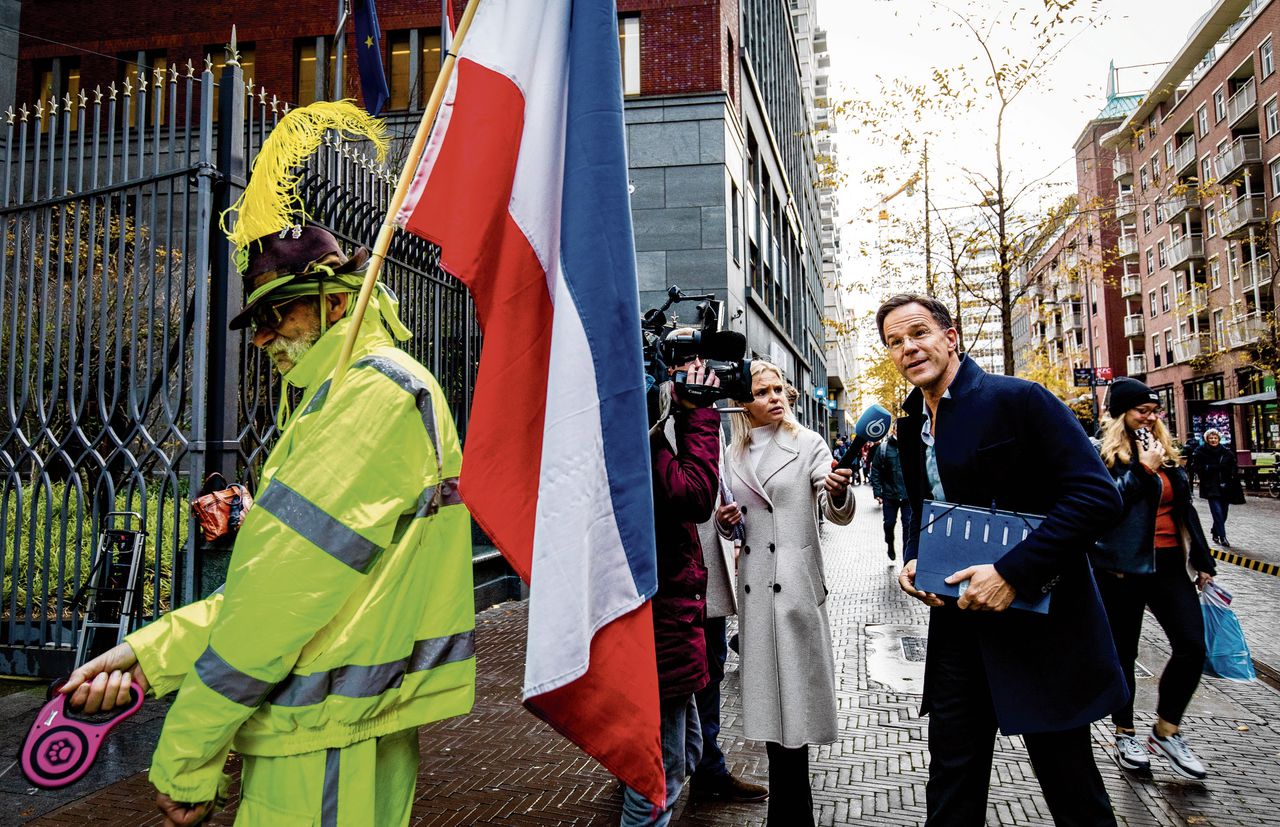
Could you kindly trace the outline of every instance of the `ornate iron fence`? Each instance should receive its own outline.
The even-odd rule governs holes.
[[[286,107],[243,82],[240,67],[232,61],[216,83],[211,70],[160,73],[133,90],[127,86],[8,113],[0,174],[0,459],[0,534],[5,574],[0,612],[0,674],[53,675],[67,671],[82,614],[69,602],[88,574],[91,551],[107,511],[139,511],[148,531],[143,613],[151,618],[206,591],[215,577],[201,567],[218,552],[198,545],[186,502],[212,470],[250,482],[276,437],[274,421],[279,384],[268,363],[225,325],[242,296],[216,217],[239,194],[256,151]],[[406,347],[439,376],[460,424],[465,424],[479,350],[478,331],[467,291],[438,268],[438,250],[420,238],[399,234],[387,260],[386,279],[402,300],[403,319],[416,336]],[[303,174],[304,198],[313,217],[352,246],[373,241],[394,185],[390,177],[353,146],[331,139]]]

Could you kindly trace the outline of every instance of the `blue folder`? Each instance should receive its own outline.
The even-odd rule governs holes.
[[[917,589],[943,596],[959,598],[961,584],[949,585],[944,580],[954,573],[971,566],[994,563],[1028,536],[1043,521],[1044,517],[1007,511],[977,508],[930,500],[924,500],[915,581]],[[1044,594],[1029,600],[1020,595],[1016,596],[1010,607],[1045,614],[1049,611],[1050,595]]]

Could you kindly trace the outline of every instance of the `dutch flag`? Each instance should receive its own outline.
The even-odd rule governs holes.
[[[524,704],[657,805],[665,799],[659,730],[659,696],[649,598],[656,592],[656,562],[636,272],[628,189],[616,9],[611,0],[483,0],[461,46],[456,70],[398,221],[402,227],[441,245],[443,267],[468,284],[485,334],[462,471],[461,492],[474,517],[531,587]]]

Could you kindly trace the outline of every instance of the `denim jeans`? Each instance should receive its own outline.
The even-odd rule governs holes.
[[[706,687],[694,694],[702,733],[702,755],[694,773],[701,779],[721,777],[729,774],[723,753],[717,744],[720,730],[721,685],[724,675],[724,666],[727,659],[726,618],[706,618],[704,631],[710,679]]]
[[[1218,497],[1211,497],[1207,499],[1212,517],[1212,536],[1219,538],[1221,540],[1226,540],[1225,525],[1228,515],[1230,504],[1228,500]]]
[[[891,548],[894,544],[895,522],[899,517],[901,522],[904,548],[908,537],[908,527],[911,522],[913,515],[911,504],[909,500],[898,500],[885,497],[882,501],[882,512],[884,527],[884,535],[886,543]]]
[[[697,765],[702,752],[702,735],[693,695],[673,699],[663,698],[660,705],[661,736],[667,796],[666,808],[658,810],[630,787],[625,787],[620,827],[641,827],[645,825],[664,827],[669,824],[674,806],[688,777]]]

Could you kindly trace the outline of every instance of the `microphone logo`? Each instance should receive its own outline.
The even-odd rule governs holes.
[[[866,431],[868,439],[877,439],[881,437],[886,433],[888,423],[883,420],[876,420],[868,424]]]

